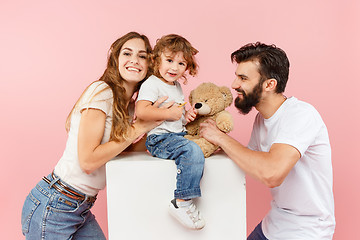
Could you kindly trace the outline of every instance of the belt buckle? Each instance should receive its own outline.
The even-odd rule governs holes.
[[[69,191],[65,185],[61,184],[60,178],[58,182],[55,182],[60,185],[60,187],[55,184],[52,185],[51,187],[52,187],[57,191],[68,197],[77,201],[83,201],[85,200],[85,196],[83,196],[75,195],[72,191]],[[49,184],[52,182],[49,179],[44,176],[42,179],[47,183]],[[55,178],[52,172],[52,176],[54,180]]]

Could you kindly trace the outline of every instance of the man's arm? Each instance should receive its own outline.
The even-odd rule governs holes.
[[[216,123],[212,120],[207,120],[200,125],[200,136],[215,144],[220,146],[223,150],[240,168],[253,177],[259,180],[267,186],[271,188],[279,186],[284,180],[296,163],[300,158],[300,152],[295,148],[287,144],[273,144],[268,152],[262,152],[250,150],[231,137],[221,131],[216,127]]]

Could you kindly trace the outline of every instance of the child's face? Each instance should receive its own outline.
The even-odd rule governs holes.
[[[175,81],[182,77],[185,72],[187,68],[187,63],[183,56],[183,52],[178,52],[174,53],[168,50],[166,50],[161,54],[160,59],[161,57],[160,61],[159,72],[165,82],[169,84],[173,85]]]

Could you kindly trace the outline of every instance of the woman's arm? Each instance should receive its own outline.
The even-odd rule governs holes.
[[[127,139],[124,139],[118,142],[112,141],[102,144],[101,143],[105,128],[105,120],[106,116],[105,113],[100,110],[94,109],[88,109],[83,111],[82,112],[78,136],[78,155],[80,166],[85,173],[89,174],[100,167],[123,151],[139,137],[159,124],[161,122],[151,121],[145,122],[140,120],[136,121],[131,129]]]
[[[146,139],[146,134],[145,134],[139,139],[138,139],[130,145],[123,151],[125,152],[143,152],[147,150],[145,145]]]
[[[162,121],[144,121],[138,118],[133,124],[127,139],[124,139],[118,142],[112,141],[102,144],[100,143],[104,135],[106,114],[102,111],[97,109],[90,109],[82,110],[78,136],[78,157],[80,165],[83,171],[89,174],[91,173],[122,152],[126,149],[136,140],[141,136],[162,123]],[[144,142],[140,141],[134,144],[134,148],[130,147],[129,149],[139,150],[141,149],[145,150],[145,148],[140,146],[145,144]],[[154,108],[158,108],[167,98],[164,97],[157,100],[153,105]],[[165,109],[170,107],[173,103],[166,103],[160,108]]]

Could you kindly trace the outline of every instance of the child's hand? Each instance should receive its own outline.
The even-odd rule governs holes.
[[[193,105],[186,113],[185,116],[185,120],[186,118],[187,123],[194,121],[196,117],[198,112]]]

